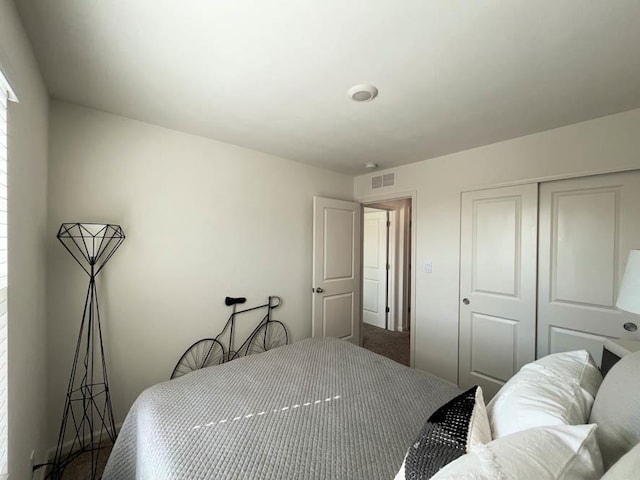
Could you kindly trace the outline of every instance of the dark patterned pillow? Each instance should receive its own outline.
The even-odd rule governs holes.
[[[448,402],[433,413],[423,427],[414,443],[408,450],[400,470],[394,480],[427,480],[447,464],[468,452],[473,446],[490,442],[492,439],[481,387],[475,386]]]

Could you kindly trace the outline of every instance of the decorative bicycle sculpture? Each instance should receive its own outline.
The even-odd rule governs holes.
[[[214,338],[207,338],[199,340],[186,350],[176,365],[171,375],[171,379],[173,379],[202,368],[228,362],[239,357],[263,352],[284,345],[288,344],[288,333],[283,323],[271,318],[272,310],[280,306],[281,300],[279,296],[269,296],[266,304],[242,310],[236,312],[236,305],[246,303],[246,297],[225,297],[225,304],[233,308],[232,312],[222,331]],[[234,349],[234,339],[235,317],[238,315],[263,308],[267,308],[267,312],[258,325],[237,350]],[[223,336],[229,328],[227,349],[221,341]]]

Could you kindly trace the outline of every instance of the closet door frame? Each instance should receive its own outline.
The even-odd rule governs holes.
[[[533,178],[481,186],[465,190],[460,194],[474,192],[505,187],[512,187],[535,183],[540,190],[540,184],[561,180],[577,179],[595,176],[637,171],[640,171],[640,168],[631,166],[626,168],[593,170]],[[468,365],[464,365],[461,358],[463,346],[462,337],[463,322],[462,318],[463,310],[461,307],[463,302],[462,288],[459,292],[459,330],[458,383],[462,386],[469,382],[469,378],[468,373],[463,372],[464,367],[468,369]],[[536,331],[534,341],[535,358],[539,358],[544,355],[541,352],[546,350],[539,348],[539,330],[538,306],[536,300],[536,310],[535,327]],[[462,228],[461,230],[461,250],[462,248]],[[539,237],[536,244],[537,250],[539,243]],[[460,265],[462,265],[462,255],[460,258]],[[536,299],[538,298],[537,287],[536,289]],[[460,282],[462,282],[462,271],[460,277]],[[462,207],[462,197],[461,199],[461,209]],[[536,285],[539,280],[537,277]]]

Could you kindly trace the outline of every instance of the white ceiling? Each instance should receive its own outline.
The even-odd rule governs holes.
[[[182,131],[193,133],[349,174],[364,173],[363,163],[372,161],[384,168],[400,165],[630,109],[640,107],[640,1],[528,0],[187,0],[16,0],[50,91],[54,97]],[[355,83],[374,83],[381,91],[376,101],[358,104],[348,99],[345,91]]]

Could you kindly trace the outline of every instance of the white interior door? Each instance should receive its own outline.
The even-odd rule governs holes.
[[[388,241],[387,229],[388,215],[387,211],[365,208],[363,231],[363,322],[382,328],[386,328],[387,286],[387,263]]]
[[[313,244],[313,288],[312,311],[312,336],[317,337],[330,336],[339,338],[360,344],[360,318],[361,307],[360,302],[361,260],[361,204],[319,197],[314,197]]]
[[[463,193],[461,215],[460,319],[459,352],[459,384],[464,388],[477,384],[482,386],[487,398],[492,397],[497,391],[521,366],[535,359],[536,305],[537,204],[538,188],[537,183],[517,186]]]
[[[587,348],[600,365],[604,339],[631,335],[622,328],[625,322],[638,322],[637,316],[615,309],[615,303],[629,250],[640,246],[640,171],[629,172],[542,183],[540,189],[538,336],[538,357],[555,352]]]

